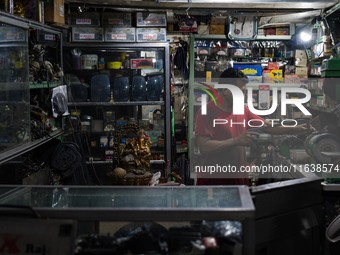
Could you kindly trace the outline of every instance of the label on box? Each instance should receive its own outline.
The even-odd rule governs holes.
[[[0,40],[1,42],[14,41],[25,41],[26,39],[26,34],[24,29],[14,27],[10,26],[1,26]]]
[[[258,103],[259,101],[258,108],[261,109],[269,109],[270,103],[270,86],[268,85],[261,85],[259,86]]]
[[[96,12],[84,12],[80,13],[79,12],[75,13],[71,13],[69,17],[69,25],[74,26],[100,26],[100,13]]]
[[[127,40],[127,34],[120,33],[122,34],[111,34],[111,39],[114,40]]]
[[[59,15],[62,17],[64,17],[64,3],[60,3],[59,6]]]
[[[72,41],[103,41],[103,30],[102,28],[86,27],[73,27],[72,30]]]
[[[55,41],[56,40],[56,36],[52,34],[44,34],[44,40],[49,41]]]
[[[131,59],[130,63],[130,67],[133,69],[139,69],[150,68],[154,68],[154,63],[153,59],[148,59],[142,58],[144,59]]]
[[[76,19],[76,24],[79,25],[91,25],[91,21],[93,20],[90,19]]]
[[[277,62],[268,62],[268,69],[271,70],[275,69],[279,69],[279,63]]]
[[[108,41],[125,41],[134,42],[135,40],[135,28],[127,28],[121,27],[123,28],[106,28],[105,31],[105,40]]]
[[[91,40],[95,39],[95,34],[91,33],[80,33],[79,35],[79,39],[84,40]]]

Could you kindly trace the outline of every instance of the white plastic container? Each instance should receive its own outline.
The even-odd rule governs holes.
[[[81,69],[96,69],[98,65],[98,56],[94,54],[90,54],[86,55],[82,55],[81,58]]]

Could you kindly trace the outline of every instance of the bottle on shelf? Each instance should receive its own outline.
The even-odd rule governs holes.
[[[129,69],[130,67],[130,58],[129,54],[126,54],[124,63],[124,67],[125,69]]]
[[[98,69],[105,69],[105,60],[102,56],[99,60],[98,65]]]

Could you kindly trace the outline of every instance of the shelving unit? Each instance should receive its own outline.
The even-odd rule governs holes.
[[[36,37],[32,37],[34,33],[45,34],[49,34],[53,45],[53,51],[50,52],[53,60],[45,58],[43,53],[40,57],[41,61],[49,60],[54,64],[58,64],[62,69],[61,56],[62,38],[61,31],[38,22],[0,11],[0,22],[1,26],[0,45],[1,70],[0,77],[0,83],[1,97],[0,101],[1,121],[0,135],[1,139],[0,162],[2,166],[4,180],[11,182],[15,179],[15,182],[24,182],[23,178],[27,172],[24,172],[29,168],[22,167],[23,163],[21,159],[30,157],[35,151],[44,145],[49,146],[50,142],[62,136],[64,132],[59,127],[55,127],[43,129],[43,120],[38,122],[39,117],[32,113],[33,111],[38,114],[40,109],[47,112],[46,103],[47,94],[50,92],[46,89],[60,85],[60,81],[49,81],[41,79],[38,83],[31,82],[31,68],[32,60],[30,56],[31,50],[34,45],[41,43],[42,48],[51,42],[43,42]],[[37,95],[36,103],[33,108],[31,104],[31,99],[36,97],[33,95]],[[35,127],[31,124],[35,122]]]
[[[125,123],[134,122],[144,129],[151,138],[153,145],[150,152],[161,156],[164,161],[170,162],[172,158],[171,147],[171,117],[170,90],[170,73],[168,67],[170,64],[169,47],[168,43],[157,42],[153,43],[116,43],[108,42],[102,43],[80,42],[74,42],[70,43],[64,43],[64,65],[66,72],[66,76],[70,74],[78,77],[83,84],[87,84],[87,97],[82,100],[73,100],[69,98],[68,106],[71,112],[71,119],[82,121],[85,115],[90,116],[95,120],[101,121],[103,128],[97,131],[90,130],[84,131],[81,124],[80,129],[74,130],[68,129],[68,137],[76,133],[81,136],[85,135],[87,140],[84,140],[85,151],[87,151],[88,164],[103,165],[112,163],[111,157],[105,158],[104,153],[110,153],[114,148],[110,144],[109,137],[107,143],[101,143],[100,139],[110,136],[114,137],[116,130]],[[147,80],[149,76],[155,73],[162,75],[163,79],[162,90],[158,100],[137,100],[133,98],[132,89],[132,84],[133,78],[137,76]],[[106,65],[101,67],[76,67],[74,64],[74,57],[71,53],[75,49],[79,50],[82,55],[96,55],[100,59],[105,59]],[[93,96],[96,91],[95,85],[91,83],[92,77],[96,75],[103,75],[108,78],[109,84],[105,93],[109,93],[107,100],[94,100]],[[118,86],[115,79],[122,76],[129,79],[128,98],[122,100],[117,96]],[[134,59],[154,60],[155,67],[131,67]],[[129,65],[116,68],[111,68],[107,62],[122,61],[124,56],[129,54],[130,60]],[[150,124],[152,120],[149,119],[149,115],[159,110],[162,116],[163,116],[159,127]],[[104,112],[112,112],[112,130],[105,131],[106,124],[104,118]],[[164,138],[164,146],[160,147],[158,145],[159,138],[158,133]],[[145,94],[144,86],[148,86],[147,81],[140,92]],[[90,144],[92,140],[97,146],[90,146]],[[74,110],[79,115],[73,115]],[[102,89],[98,85],[97,89]]]

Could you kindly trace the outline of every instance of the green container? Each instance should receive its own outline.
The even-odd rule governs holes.
[[[331,59],[326,59],[322,61],[321,71],[330,70],[340,70],[340,58],[333,58]]]
[[[340,77],[340,69],[338,70],[327,70],[321,71],[321,77],[324,78],[336,77]]]

